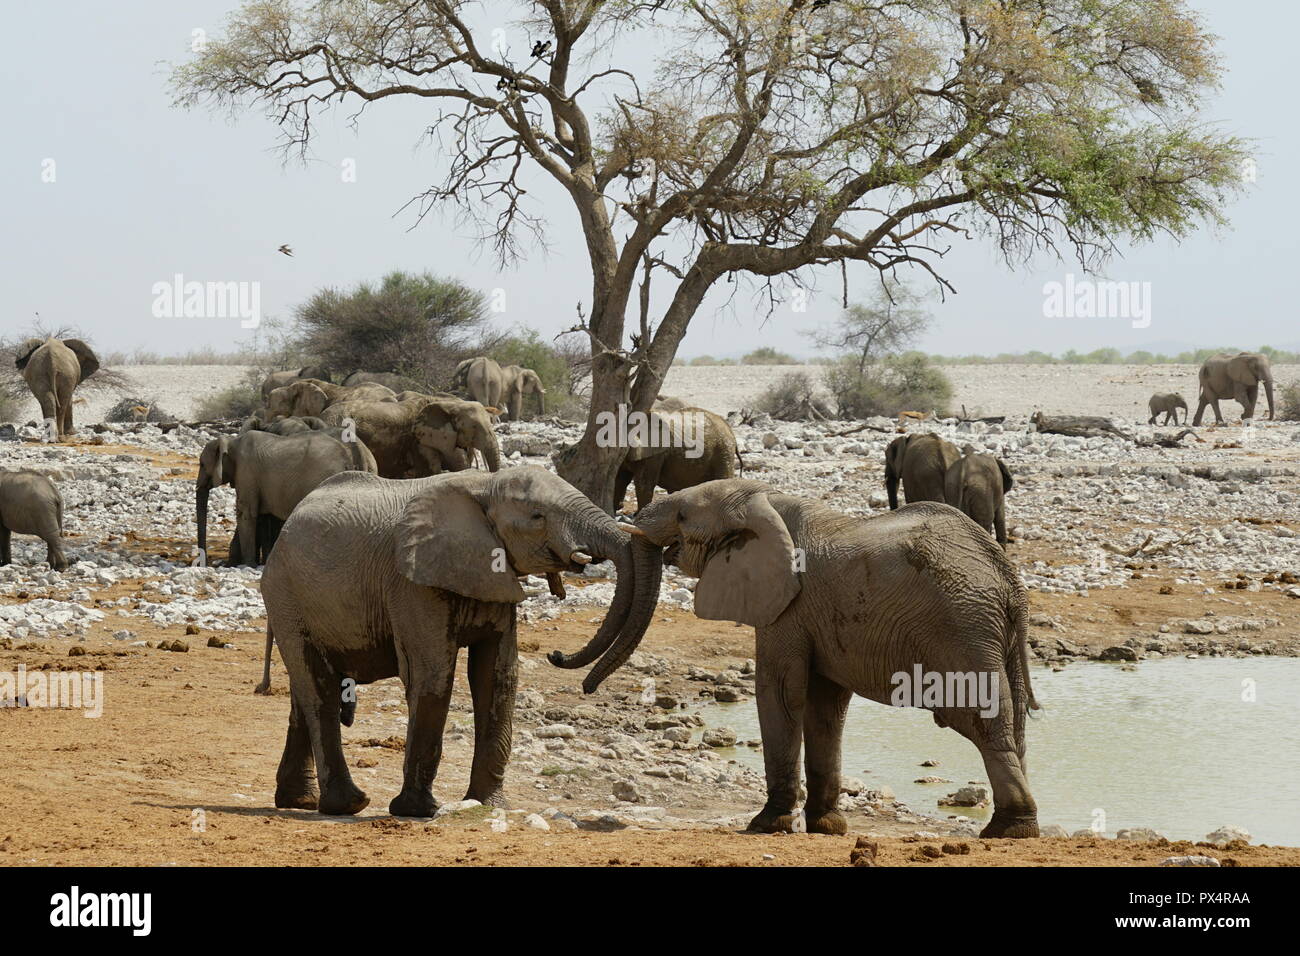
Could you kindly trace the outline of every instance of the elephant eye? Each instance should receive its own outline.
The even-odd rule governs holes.
[[[536,512],[531,515],[532,520],[536,521],[540,521],[544,519],[544,514],[540,512]]]

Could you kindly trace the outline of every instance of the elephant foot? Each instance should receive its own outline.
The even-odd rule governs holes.
[[[434,816],[439,806],[430,791],[409,791],[404,789],[389,803],[389,813],[395,816],[426,818]]]
[[[319,796],[315,787],[291,786],[282,785],[277,787],[274,800],[275,807],[282,809],[293,809],[314,810],[318,809]]]
[[[780,832],[791,833],[795,832],[797,815],[794,811],[771,810],[765,808],[751,820],[747,828],[749,832],[771,833]]]
[[[322,793],[318,802],[317,809],[320,813],[327,815],[354,815],[369,805],[369,797],[349,780],[344,783],[327,786]]]
[[[819,814],[806,810],[806,824],[807,832],[834,835],[845,835],[848,829],[846,819],[840,811],[832,809]]]
[[[511,808],[505,794],[503,786],[499,786],[485,794],[482,790],[477,790],[472,787],[467,791],[464,799],[478,800],[482,805],[494,808],[507,809]]]
[[[1014,839],[1039,837],[1039,830],[1036,812],[1003,811],[996,808],[993,817],[980,833],[981,838],[1009,838]]]

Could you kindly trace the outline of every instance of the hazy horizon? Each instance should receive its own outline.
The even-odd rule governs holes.
[[[171,107],[167,64],[186,60],[194,29],[217,35],[234,2],[199,0],[183,8],[150,0],[121,8],[78,0],[62,5],[25,5],[8,13],[14,45],[0,67],[11,101],[9,148],[0,156],[7,226],[0,243],[3,335],[27,330],[38,314],[47,326],[77,326],[105,352],[151,351],[170,356],[208,347],[229,354],[250,340],[238,320],[154,318],[154,286],[179,274],[188,280],[260,282],[262,315],[287,319],[295,305],[321,286],[349,286],[399,268],[454,277],[484,291],[503,290],[508,308],[495,318],[502,328],[532,326],[548,338],[573,324],[575,303],[590,304],[590,273],[572,208],[539,183],[549,214],[549,255],[533,248],[517,268],[503,272],[451,219],[432,216],[417,227],[405,203],[437,178],[438,151],[418,144],[426,121],[418,104],[384,104],[368,109],[353,131],[343,110],[323,119],[309,164],[281,163],[274,127],[257,112],[243,112],[235,119]],[[1227,71],[1222,92],[1206,101],[1205,120],[1257,143],[1257,181],[1227,210],[1233,225],[1217,234],[1203,229],[1180,245],[1166,239],[1139,248],[1123,247],[1102,277],[1144,287],[1145,321],[1045,317],[1045,285],[1083,276],[1078,264],[1039,258],[1026,269],[1010,271],[987,240],[961,241],[941,263],[959,293],[933,305],[935,325],[917,346],[926,352],[957,356],[1109,348],[1173,352],[1237,343],[1300,349],[1300,329],[1285,306],[1297,245],[1289,227],[1300,205],[1279,163],[1300,143],[1294,125],[1280,119],[1272,65],[1286,60],[1300,11],[1281,4],[1249,17],[1225,0],[1194,0],[1220,44]],[[732,357],[764,344],[801,357],[816,353],[807,333],[832,323],[842,308],[839,271],[822,271],[805,313],[782,311],[768,319],[758,295],[721,281],[695,318],[678,355]],[[850,301],[868,301],[875,287],[874,274],[849,268]],[[53,48],[70,67],[50,69]],[[355,182],[340,177],[344,164],[355,170]],[[276,252],[281,243],[293,247],[292,259]]]

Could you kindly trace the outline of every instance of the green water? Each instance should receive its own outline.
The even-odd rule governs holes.
[[[1030,722],[1028,732],[1029,783],[1039,808],[1040,824],[1061,823],[1068,831],[1092,826],[1098,810],[1104,814],[1104,832],[1139,826],[1151,827],[1171,839],[1200,839],[1223,824],[1245,826],[1256,843],[1300,845],[1300,658],[1198,659],[1173,658],[1139,663],[1134,671],[1096,663],[1071,664],[1058,674],[1038,665],[1031,670],[1035,694],[1043,707]],[[900,800],[920,813],[952,813],[937,807],[937,799],[972,780],[988,780],[976,748],[953,731],[936,727],[927,712],[889,707],[855,697],[850,708],[843,749],[843,773],[873,785],[888,785]],[[741,741],[760,738],[755,703],[712,704],[699,712],[711,727],[725,724],[737,730]],[[762,770],[761,751],[739,747],[720,752]],[[931,774],[952,784],[915,784],[914,779]],[[992,811],[962,811],[982,821]],[[921,768],[924,759],[938,760],[939,767]]]

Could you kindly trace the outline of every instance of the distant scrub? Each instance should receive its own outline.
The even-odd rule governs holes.
[[[1282,420],[1300,421],[1300,381],[1294,381],[1281,389],[1280,399],[1279,416]]]
[[[210,421],[242,419],[251,415],[262,406],[261,384],[265,373],[259,369],[253,369],[240,383],[218,391],[199,400],[194,411],[195,421]]]
[[[1115,348],[1104,348],[1085,353],[1069,350],[1059,356],[1040,351],[1031,351],[1023,353],[1002,353],[990,356],[969,355],[965,356],[930,355],[931,362],[943,365],[978,365],[995,364],[1038,365],[1048,364],[1081,365],[1095,364],[1158,365],[1166,364],[1199,365],[1207,358],[1218,353],[1233,353],[1241,351],[1258,351],[1268,356],[1274,365],[1300,364],[1300,352],[1276,349],[1269,346],[1263,346],[1256,349],[1244,349],[1236,346],[1198,349],[1171,355],[1140,350],[1125,354]]]
[[[799,360],[788,354],[771,347],[761,347],[745,355],[741,361],[741,365],[796,365],[801,364]]]

